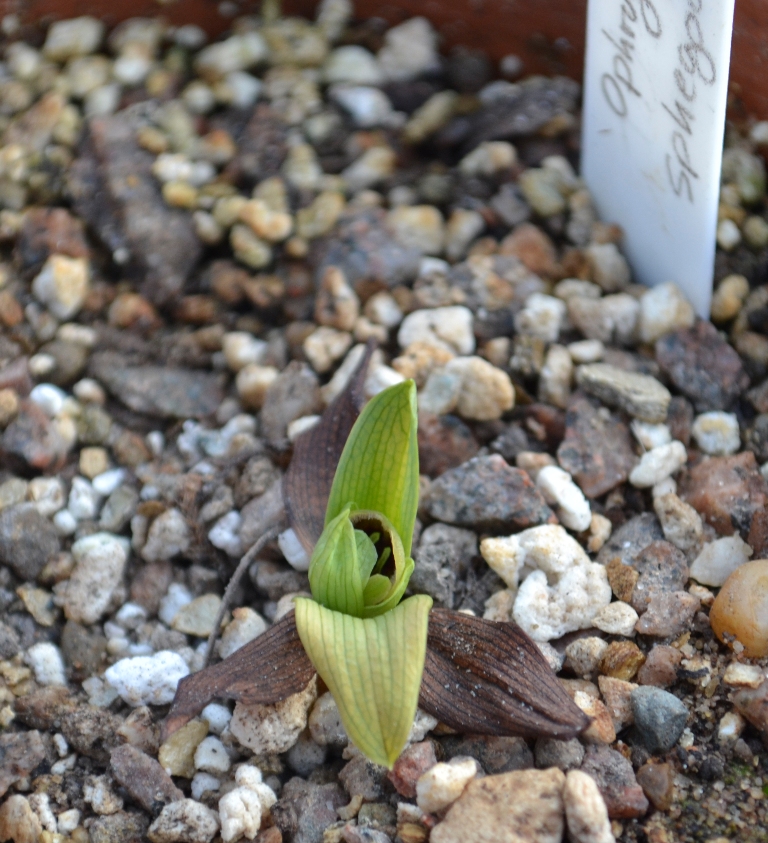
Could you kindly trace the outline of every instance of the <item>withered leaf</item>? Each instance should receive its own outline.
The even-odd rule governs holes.
[[[304,650],[297,632],[293,610],[266,631],[221,662],[184,678],[179,684],[173,704],[163,726],[163,740],[184,725],[216,697],[232,699],[249,704],[273,704],[301,691],[315,674],[315,670]]]
[[[427,653],[420,694],[420,707],[457,731],[489,735],[543,736],[561,738],[573,737],[589,725],[590,719],[573,702],[532,640],[515,624],[488,621],[445,609],[436,608],[431,611],[428,630]]]
[[[568,738],[582,732],[590,720],[572,701],[533,642],[514,624],[493,622],[438,608],[430,612],[426,658],[419,698],[420,707],[457,731],[488,735],[514,735]],[[250,703],[272,704],[302,690],[316,672],[300,643],[293,611],[261,635],[222,662],[183,679],[163,729],[164,740],[199,713],[216,696]]]
[[[323,530],[326,508],[336,468],[350,432],[359,414],[363,401],[363,389],[368,366],[376,344],[369,341],[359,364],[346,387],[324,411],[320,420],[316,425],[296,438],[291,462],[283,483],[283,494],[289,522],[306,551],[310,556]]]

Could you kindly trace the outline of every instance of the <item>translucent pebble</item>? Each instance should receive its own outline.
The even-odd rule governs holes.
[[[727,642],[733,646],[734,638],[744,647],[743,654],[750,658],[762,658],[768,655],[768,559],[762,559],[745,563],[739,567],[729,576],[715,600],[710,611],[710,621],[712,628],[720,640]]]

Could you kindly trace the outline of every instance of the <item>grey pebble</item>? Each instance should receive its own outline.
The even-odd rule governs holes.
[[[652,753],[668,751],[675,745],[685,728],[689,712],[685,705],[671,693],[652,686],[641,686],[631,691],[631,701],[635,722],[636,733],[639,740]]]

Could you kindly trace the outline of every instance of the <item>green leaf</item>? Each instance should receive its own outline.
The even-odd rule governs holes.
[[[350,511],[346,508],[326,526],[313,552],[308,573],[312,595],[321,604],[337,611],[360,617],[364,610],[364,586],[368,578],[368,573],[362,574],[358,560],[357,545],[357,536],[349,517]],[[375,549],[368,539],[373,556],[371,570],[376,561]],[[369,552],[367,561],[371,561]]]
[[[307,654],[336,701],[343,724],[351,740],[374,763],[391,768],[405,745],[416,711],[426,650],[428,618],[433,599],[425,595],[417,595],[406,600],[390,611],[376,617],[361,619],[327,609],[313,600],[297,597],[295,618],[299,636]]]
[[[381,513],[390,521],[401,538],[405,556],[409,557],[418,503],[419,479],[416,390],[414,382],[410,380],[385,389],[368,402],[351,430],[337,467],[327,505],[325,522],[326,526],[346,507],[351,506],[353,510],[370,510]]]

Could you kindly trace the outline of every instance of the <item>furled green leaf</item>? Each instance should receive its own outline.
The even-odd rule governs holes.
[[[363,616],[364,604],[364,588],[369,573],[362,574],[358,560],[356,534],[349,517],[350,511],[346,508],[326,526],[317,544],[313,553],[308,574],[312,593],[315,599],[328,608],[359,617]],[[376,561],[375,550],[371,545],[373,559],[368,558],[372,568]]]
[[[329,496],[325,522],[326,526],[346,507],[351,506],[353,510],[370,510],[381,513],[390,521],[401,538],[405,557],[409,556],[418,503],[419,477],[417,430],[416,387],[412,380],[391,387],[378,394],[365,407],[352,428],[338,464]]]
[[[295,619],[301,641],[311,661],[331,692],[338,706],[342,722],[351,740],[371,760],[390,769],[405,745],[416,711],[426,650],[428,618],[433,599],[425,595],[417,595],[406,600],[390,611],[376,617],[363,619],[332,611],[309,599],[297,597]]]

